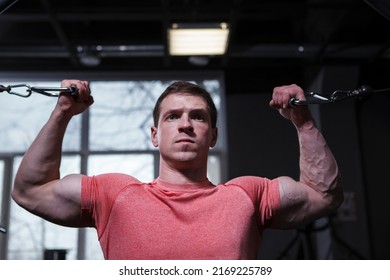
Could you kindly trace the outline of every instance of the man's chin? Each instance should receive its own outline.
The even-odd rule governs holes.
[[[172,157],[170,157],[170,161],[179,164],[183,164],[196,167],[196,165],[199,165],[199,160],[196,153],[184,152],[186,153],[183,153],[177,154]]]

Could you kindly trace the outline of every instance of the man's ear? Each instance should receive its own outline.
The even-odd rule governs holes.
[[[216,145],[218,137],[218,129],[216,126],[214,129],[213,127],[212,135],[212,139],[210,145],[211,149],[212,148]]]
[[[154,147],[158,147],[157,131],[157,128],[153,126],[152,128],[151,126],[151,137],[152,143]]]

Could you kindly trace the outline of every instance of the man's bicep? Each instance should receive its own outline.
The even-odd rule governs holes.
[[[46,194],[48,197],[43,200],[43,207],[44,215],[48,215],[45,218],[55,223],[68,226],[79,226],[81,203],[81,181],[82,175],[75,174],[73,175],[68,175],[61,179],[52,182],[45,186],[47,189]]]
[[[318,217],[320,210],[322,207],[322,199],[321,194],[304,184],[289,177],[278,177],[279,184],[280,198],[280,216],[278,220],[277,227],[284,228],[290,228],[300,226],[309,222]]]

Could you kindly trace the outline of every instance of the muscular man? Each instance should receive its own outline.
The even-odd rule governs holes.
[[[208,92],[194,84],[182,81],[175,82],[166,89],[157,101],[153,114],[154,124],[151,130],[151,141],[160,151],[159,177],[151,182],[141,182],[128,174],[109,173],[92,176],[73,174],[61,178],[59,172],[62,142],[67,125],[73,116],[82,112],[94,103],[87,81],[64,80],[61,85],[65,87],[73,85],[78,88],[78,95],[74,97],[62,93],[48,121],[24,156],[17,173],[12,196],[17,203],[32,213],[57,224],[73,227],[95,227],[106,259],[255,259],[263,230],[268,228],[283,229],[298,227],[330,213],[340,205],[343,199],[341,182],[336,162],[322,135],[316,127],[309,110],[306,106],[290,107],[289,102],[291,98],[304,99],[303,90],[295,84],[274,88],[270,106],[280,111],[281,115],[291,121],[297,129],[300,146],[300,180],[296,181],[286,176],[271,179],[252,176],[239,177],[222,184],[214,185],[207,179],[207,160],[209,149],[215,145],[218,137],[216,108]]]

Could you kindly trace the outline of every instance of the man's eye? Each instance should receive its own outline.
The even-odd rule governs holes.
[[[171,114],[167,116],[167,120],[173,120],[177,118],[177,115],[175,114]]]
[[[195,120],[198,120],[203,121],[205,119],[203,115],[201,114],[196,114],[195,116],[194,114],[192,118]]]

